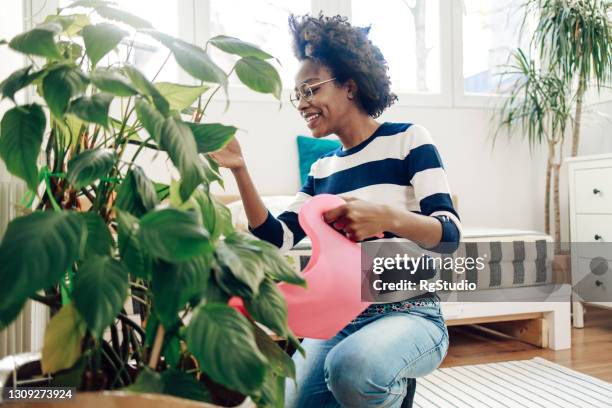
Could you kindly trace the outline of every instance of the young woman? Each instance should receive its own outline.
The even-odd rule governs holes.
[[[387,237],[402,237],[435,252],[444,243],[457,243],[460,238],[460,220],[453,207],[445,172],[439,155],[428,133],[423,127],[407,123],[379,123],[375,119],[397,99],[391,92],[386,62],[379,49],[369,41],[366,29],[351,26],[344,17],[307,16],[289,18],[295,54],[301,62],[292,101],[315,138],[336,134],[343,146],[318,159],[311,168],[308,178],[288,210],[275,219],[265,207],[249,175],[238,141],[234,140],[212,156],[219,164],[230,169],[236,179],[252,233],[284,249],[290,249],[305,236],[296,217],[302,205],[315,194],[329,193],[348,198],[346,204],[325,214],[325,220],[354,241],[362,241],[383,233]],[[306,351],[306,359],[296,352],[297,388],[291,380],[286,385],[286,406],[299,407],[408,407],[412,405],[417,377],[428,374],[440,365],[448,349],[448,333],[440,309],[439,298],[434,294],[395,303],[373,304],[330,340],[305,339],[302,344]]]

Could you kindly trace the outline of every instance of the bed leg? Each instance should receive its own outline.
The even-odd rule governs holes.
[[[578,328],[583,328],[584,326],[584,307],[581,301],[573,301],[572,304],[572,315],[573,327]]]
[[[548,348],[555,350],[567,349],[571,347],[571,319],[570,302],[550,302],[552,310],[544,313],[544,325],[545,323],[544,333],[547,333],[548,341]]]

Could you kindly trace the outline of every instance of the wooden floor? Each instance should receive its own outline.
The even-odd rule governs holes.
[[[572,328],[572,349],[558,351],[543,349],[499,335],[492,334],[472,326],[457,326],[449,328],[450,344],[448,354],[441,367],[447,367],[514,360],[529,359],[537,356],[592,376],[612,383],[612,310],[607,310],[589,307],[586,311],[585,320],[585,327],[581,329]]]

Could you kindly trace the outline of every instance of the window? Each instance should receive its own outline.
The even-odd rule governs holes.
[[[258,1],[248,0],[210,0],[210,36],[229,35],[256,44],[279,60],[282,65],[276,66],[281,76],[284,88],[292,88],[296,71],[298,67],[298,62],[293,55],[288,25],[288,18],[290,14],[305,14],[310,12],[311,4],[309,0],[262,0]],[[218,51],[211,47],[209,48],[213,59],[228,73],[236,59],[235,57]],[[233,74],[230,80],[230,85],[239,85],[238,79]]]
[[[352,23],[361,26],[371,26],[369,35],[372,42],[380,48],[388,62],[393,91],[397,93],[437,93],[441,92],[440,67],[440,0],[388,0],[374,4],[371,0],[351,0]]]
[[[499,73],[504,71],[503,65],[508,64],[511,52],[520,47],[527,50],[529,46],[531,21],[525,19],[523,0],[464,0],[463,25],[463,89],[465,94],[496,94],[503,93],[504,83],[500,83]],[[512,81],[511,77],[504,77],[504,82]]]
[[[167,34],[179,37],[179,7],[177,1],[150,0],[115,0],[116,7],[131,13],[150,22],[154,28]],[[136,34],[134,48],[131,54],[130,61],[141,70],[150,78],[156,74],[168,56],[168,50],[148,35]],[[174,59],[170,58],[156,79],[158,81],[171,81],[175,82],[179,80],[179,68]],[[105,63],[111,64],[114,58],[125,58],[126,47],[120,49],[121,55],[117,56],[110,53]],[[74,2],[74,0],[59,0],[59,7],[65,7]],[[134,29],[126,25],[114,22],[130,33],[135,33]],[[94,12],[89,15],[93,22],[101,21]],[[75,8],[73,12],[81,12],[88,13],[88,9]]]

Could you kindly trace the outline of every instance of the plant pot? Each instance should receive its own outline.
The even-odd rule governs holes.
[[[75,407],[82,408],[133,408],[137,407],[160,408],[174,407],[179,408],[217,408],[220,406],[159,394],[151,394],[133,393],[118,391],[105,391],[101,392],[87,392],[77,393],[73,399],[69,400],[61,400],[38,402],[37,401],[12,403],[11,407],[53,408]],[[256,407],[249,399],[239,406],[245,408]]]
[[[120,391],[82,392],[77,391],[71,400],[57,400],[12,402],[11,407],[54,408],[60,408],[73,406],[80,408],[131,408],[145,406],[152,408],[164,408],[168,407],[185,408],[218,408],[222,406],[175,397],[162,394],[155,394],[135,393]],[[0,360],[0,389],[7,387],[12,387],[15,381],[22,387],[42,387],[49,386],[50,377],[42,374],[40,363],[40,352],[33,352],[8,356]],[[254,408],[255,404],[248,398],[237,408]]]

